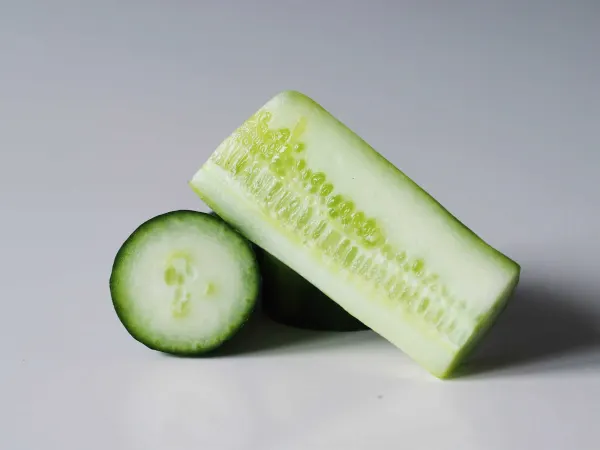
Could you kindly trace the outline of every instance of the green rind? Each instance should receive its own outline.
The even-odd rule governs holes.
[[[336,331],[341,332],[365,330],[366,326],[342,308],[339,304],[335,302],[301,276],[266,251],[259,249],[257,254],[263,276],[262,305],[264,313],[275,321],[292,327],[322,331]]]
[[[213,351],[229,340],[233,338],[249,319],[255,309],[260,290],[261,280],[258,262],[251,243],[226,223],[206,213],[189,210],[176,210],[158,215],[146,221],[136,228],[124,242],[119,249],[114,259],[109,280],[109,286],[113,307],[120,322],[131,337],[150,349],[165,353],[182,356],[199,356]],[[139,324],[128,309],[128,302],[132,301],[126,293],[126,280],[120,278],[125,266],[128,262],[128,258],[135,254],[136,247],[141,239],[148,233],[160,232],[161,227],[165,222],[174,219],[183,219],[187,221],[196,221],[199,234],[207,226],[218,228],[223,235],[227,235],[229,244],[235,246],[240,258],[246,258],[249,263],[250,270],[243,274],[245,281],[247,296],[240,303],[242,307],[238,316],[225,331],[211,339],[197,342],[175,343],[162,341],[153,336],[152,332]]]

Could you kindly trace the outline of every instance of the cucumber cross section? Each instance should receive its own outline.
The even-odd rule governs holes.
[[[166,213],[149,219],[132,232],[119,249],[114,261],[110,278],[110,290],[114,308],[120,321],[132,337],[153,350],[180,355],[198,355],[214,350],[233,337],[248,319],[256,304],[260,288],[260,273],[257,259],[250,242],[225,223],[209,214],[192,211],[179,210]]]

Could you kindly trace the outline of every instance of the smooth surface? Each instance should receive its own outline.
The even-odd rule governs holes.
[[[449,449],[465,450],[598,449],[600,409],[600,186],[600,66],[598,56],[600,6],[594,1],[475,2],[389,1],[359,2],[152,2],[0,1],[0,238],[1,260],[0,448],[9,450],[152,449],[278,450]],[[255,322],[229,351],[214,359],[173,359],[147,350],[127,336],[112,310],[108,289],[109,267],[120,244],[134,228],[153,215],[179,208],[205,209],[186,183],[200,164],[227,134],[274,93],[292,87],[315,97],[482,236],[523,265],[523,278],[515,299],[471,364],[471,375],[451,382],[437,381],[372,332],[337,335],[295,331]]]

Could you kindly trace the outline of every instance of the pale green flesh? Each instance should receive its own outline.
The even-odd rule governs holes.
[[[189,211],[177,211],[154,218],[140,226],[124,244],[116,258],[111,277],[111,292],[116,310],[123,324],[135,338],[152,348],[166,352],[186,354],[199,353],[215,348],[234,334],[243,323],[254,305],[258,292],[259,279],[257,262],[248,242],[222,222],[206,214]]]
[[[225,140],[194,176],[190,185],[208,205],[251,240],[296,271],[366,325],[400,348],[434,374],[441,377],[448,375],[500,311],[518,280],[520,269],[517,264],[482,241],[407,177],[316,103],[300,93],[288,91],[275,97]]]

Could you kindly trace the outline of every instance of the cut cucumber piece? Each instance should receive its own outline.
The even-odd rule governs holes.
[[[257,254],[262,276],[262,308],[265,314],[273,320],[292,327],[322,331],[337,331],[342,332],[363,330],[367,327],[297,273],[284,264],[272,255],[262,249],[258,249]]]
[[[209,206],[244,235],[305,278],[359,320],[398,347],[433,374],[441,378],[448,377],[489,328],[506,304],[520,277],[520,266],[482,240],[402,172],[313,100],[296,91],[285,91],[271,99],[222,143],[191,179],[190,185]]]
[[[181,210],[156,216],[139,226],[122,245],[115,258],[110,279],[110,288],[113,304],[119,319],[131,336],[151,349],[168,353],[183,355],[201,354],[214,349],[233,336],[249,317],[256,303],[260,286],[260,274],[257,260],[250,243],[226,223],[205,213]]]
[[[255,245],[254,249],[260,267],[262,282],[261,299],[262,311],[271,319],[282,324],[298,328],[322,331],[355,331],[367,329],[365,325],[345,311],[341,306],[332,300],[301,276],[288,267],[272,255]],[[211,210],[210,215],[220,218],[215,212]]]

